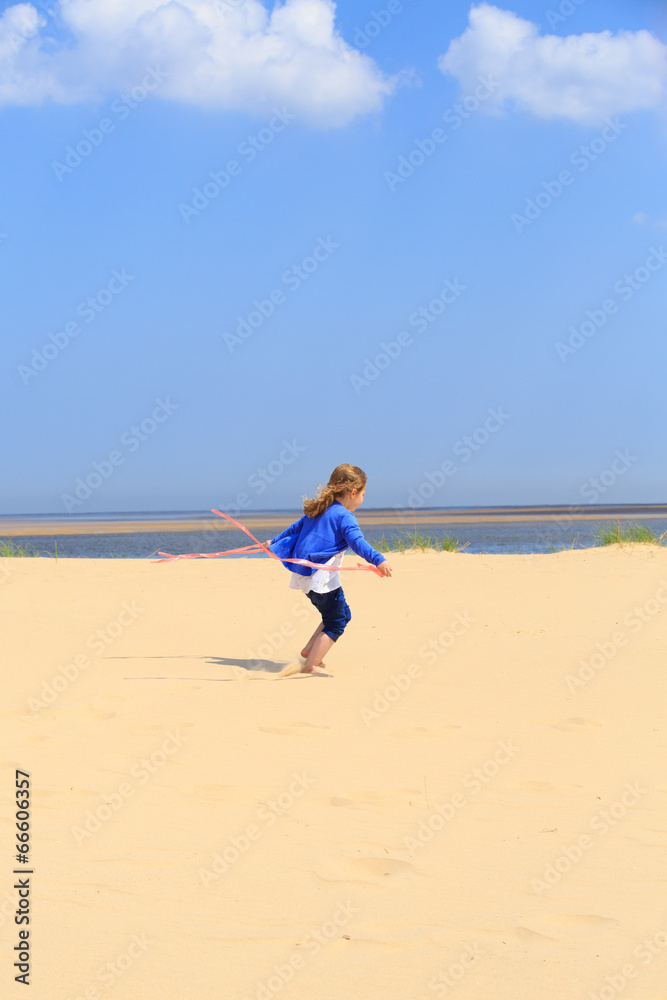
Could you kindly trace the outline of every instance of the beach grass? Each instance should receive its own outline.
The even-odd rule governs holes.
[[[579,533],[569,544],[564,544],[557,548],[552,544],[549,545],[549,552],[554,553],[567,550],[571,550],[576,549],[579,538]],[[585,546],[581,546],[582,548]]]
[[[395,552],[402,553],[417,550],[424,552],[429,551],[442,551],[459,552],[464,550],[471,543],[467,542],[463,543],[454,536],[448,534],[440,538],[435,537],[415,531],[411,532],[406,531],[394,536],[389,540],[383,535],[377,547],[380,552],[387,553]]]
[[[629,522],[623,523],[618,519],[601,527],[597,534],[597,545],[601,546],[606,545],[636,543],[659,545],[664,545],[667,531],[658,536],[649,526],[635,522]]]
[[[440,540],[439,551],[446,551],[459,552],[464,550],[471,542],[467,542],[463,543],[453,535],[444,535]]]
[[[55,543],[55,550],[53,553],[35,549],[34,546],[24,544],[11,539],[0,539],[0,558],[25,558],[43,556],[51,556],[57,559],[58,555],[57,548],[57,540]]]
[[[6,540],[0,540],[0,557],[33,557],[36,553],[32,547],[16,542],[11,539]]]

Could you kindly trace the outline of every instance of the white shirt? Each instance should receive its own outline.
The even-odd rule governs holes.
[[[337,589],[341,586],[339,573],[326,570],[315,570],[311,576],[303,576],[293,572],[289,585],[291,589],[299,589],[306,593],[312,590],[318,593],[327,593]],[[341,567],[343,559],[344,552],[338,552],[323,565]]]

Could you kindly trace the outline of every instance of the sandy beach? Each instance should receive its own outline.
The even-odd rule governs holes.
[[[0,559],[5,661],[1,736],[4,866],[0,902],[0,929],[10,996],[23,995],[12,981],[7,955],[18,941],[17,892],[11,880],[15,768],[29,773],[31,785],[31,997],[35,1000],[210,1000],[421,1000],[452,995],[463,1000],[611,1000],[618,995],[654,1000],[664,995],[667,930],[664,861],[667,827],[665,625],[667,550],[640,545],[523,556],[417,553],[390,556],[394,578],[381,580],[369,573],[342,574],[353,622],[326,659],[334,676],[276,679],[318,622],[317,614],[279,565],[263,560],[154,563],[140,560]]]

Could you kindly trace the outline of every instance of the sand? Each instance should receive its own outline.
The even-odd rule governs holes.
[[[1,741],[3,858],[0,898],[3,996],[24,996],[8,957],[18,940],[12,870],[14,769],[30,772],[31,790],[31,1000],[166,1000],[269,1000],[415,1000],[448,996],[480,999],[663,998],[667,955],[667,901],[663,871],[667,824],[665,620],[667,552],[655,546],[614,547],[535,556],[414,553],[392,556],[393,578],[346,572],[343,585],[354,616],[345,635],[326,657],[333,677],[275,678],[319,620],[304,596],[287,588],[287,572],[267,560],[198,561],[156,565],[142,560],[0,560],[4,657]]]

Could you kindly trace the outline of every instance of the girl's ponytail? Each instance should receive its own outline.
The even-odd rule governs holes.
[[[341,464],[333,471],[326,486],[319,486],[317,496],[311,499],[305,498],[303,508],[304,514],[311,518],[319,515],[331,506],[338,497],[353,490],[361,490],[365,488],[367,481],[366,474],[358,467],[347,464]]]

